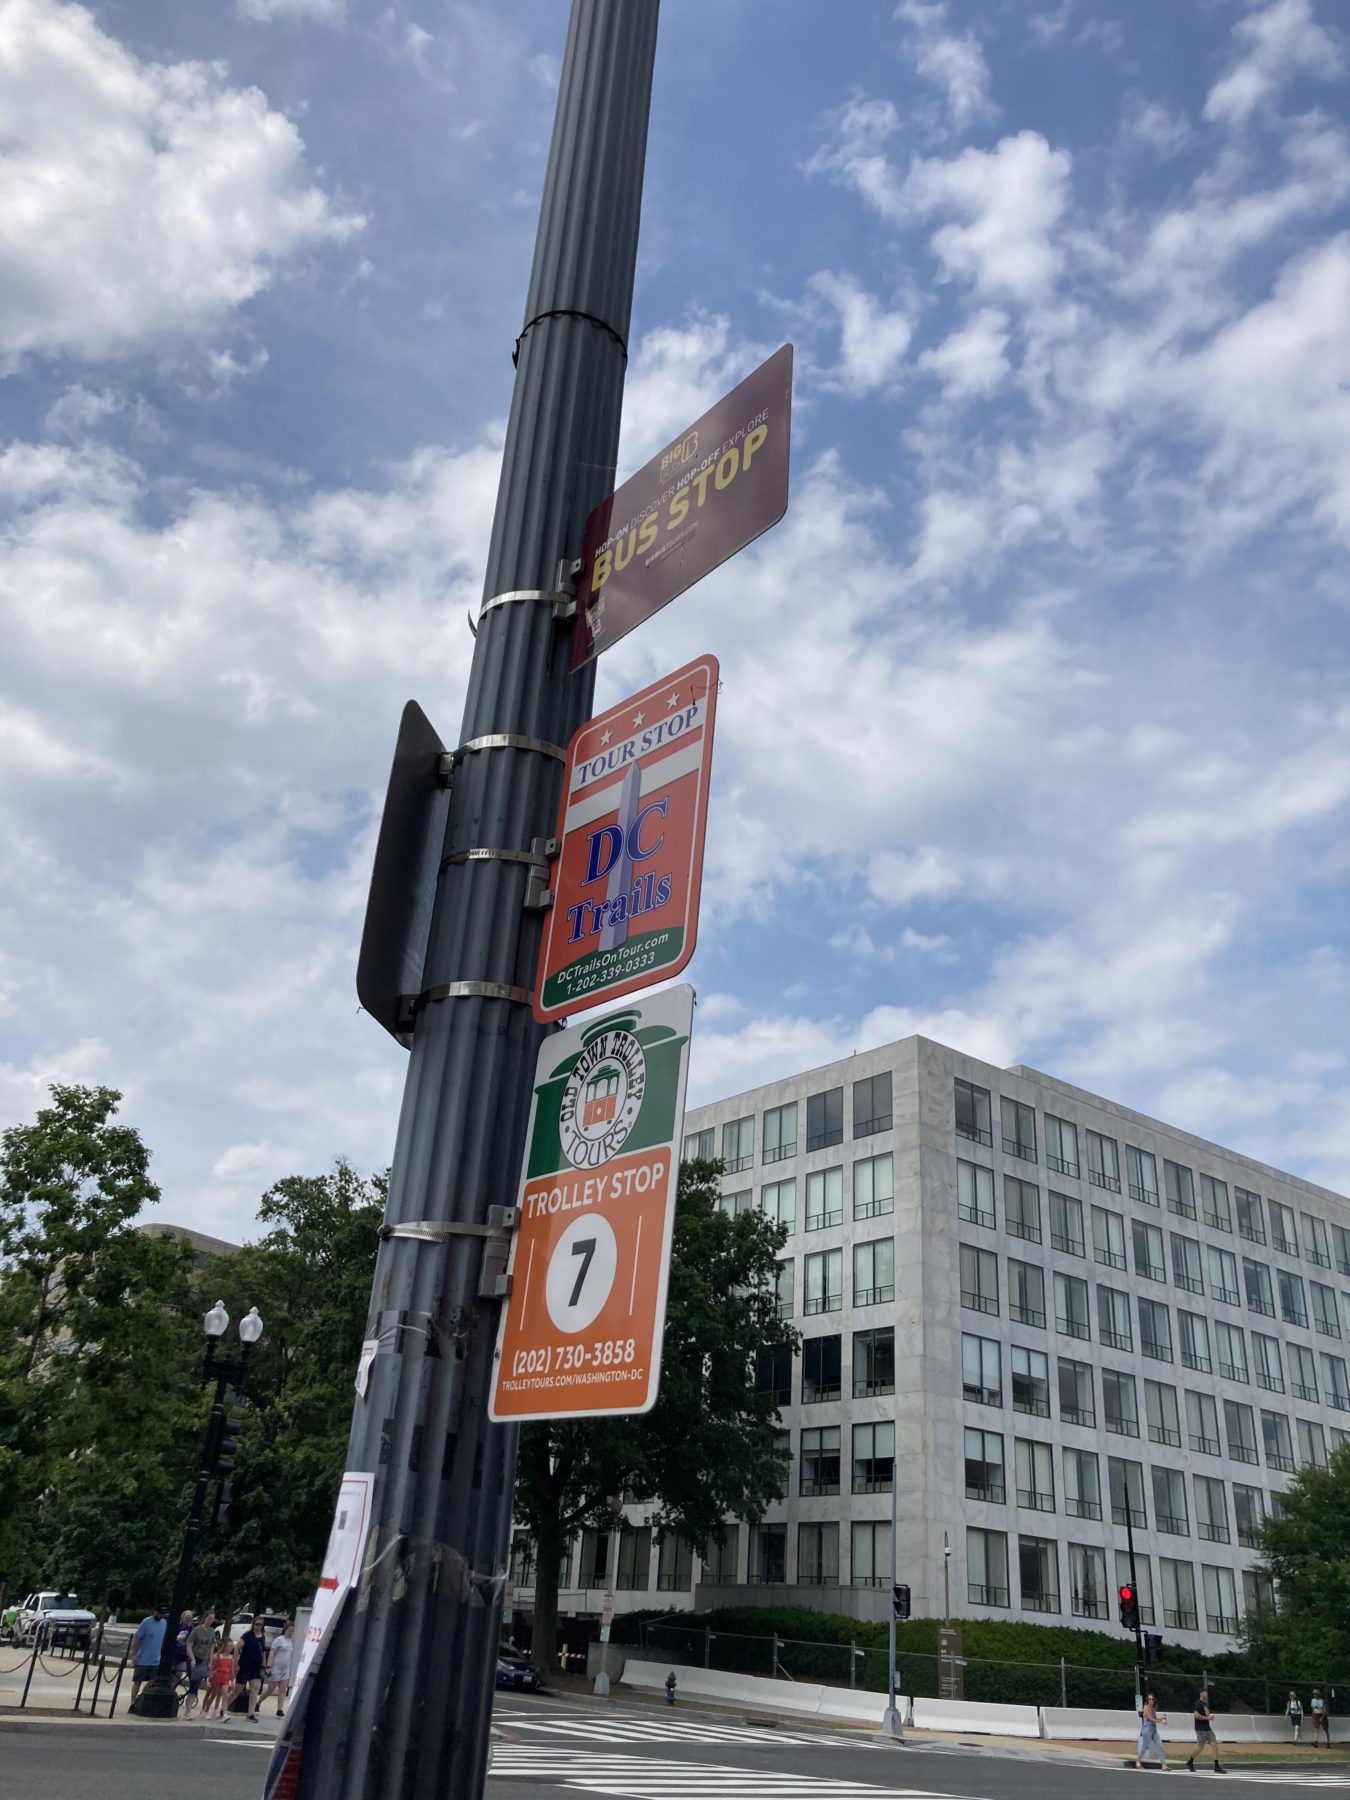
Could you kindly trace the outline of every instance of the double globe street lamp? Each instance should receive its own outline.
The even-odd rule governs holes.
[[[204,1317],[206,1348],[200,1380],[203,1387],[215,1378],[215,1394],[203,1441],[200,1464],[168,1614],[157,1674],[143,1689],[137,1706],[142,1716],[174,1718],[178,1705],[174,1676],[174,1657],[179,1621],[188,1601],[196,1546],[207,1490],[212,1480],[222,1475],[221,1460],[227,1441],[226,1393],[232,1384],[236,1400],[244,1397],[250,1352],[263,1334],[263,1321],[253,1306],[237,1326],[242,1349],[237,1361],[217,1357],[217,1347],[230,1325],[230,1315],[219,1299]]]

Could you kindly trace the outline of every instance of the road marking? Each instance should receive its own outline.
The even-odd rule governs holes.
[[[497,1723],[512,1730],[556,1734],[601,1742],[744,1743],[833,1748],[858,1748],[870,1745],[867,1737],[830,1736],[822,1733],[795,1733],[780,1729],[688,1720],[562,1715],[524,1718],[514,1712],[497,1714]]]
[[[207,1737],[203,1741],[211,1743],[226,1744],[236,1747],[243,1747],[262,1748],[270,1750],[274,1747],[275,1741],[272,1737],[247,1736],[230,1737]]]
[[[1303,1787],[1350,1789],[1350,1773],[1319,1772],[1255,1770],[1235,1769],[1227,1772],[1227,1779],[1253,1783],[1295,1785]]]
[[[952,1796],[921,1790],[784,1771],[760,1771],[744,1768],[500,1743],[495,1745],[491,1773],[494,1777],[527,1777],[548,1774],[553,1785],[630,1800],[731,1800],[813,1800],[939,1800],[953,1800]]]

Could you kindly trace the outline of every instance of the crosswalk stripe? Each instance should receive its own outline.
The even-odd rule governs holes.
[[[523,1718],[513,1713],[498,1720],[513,1731],[543,1733],[613,1742],[752,1743],[830,1747],[856,1747],[860,1739],[821,1733],[798,1734],[780,1729],[689,1721],[572,1717]]]
[[[491,1774],[502,1777],[535,1775],[547,1769],[554,1781],[568,1787],[630,1800],[727,1800],[733,1793],[736,1800],[880,1800],[952,1800],[928,1790],[882,1786],[867,1782],[789,1772],[750,1770],[736,1767],[678,1762],[608,1753],[589,1754],[499,1743],[495,1748]]]

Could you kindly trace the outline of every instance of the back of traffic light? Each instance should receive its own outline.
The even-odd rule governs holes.
[[[897,1621],[904,1621],[909,1619],[911,1615],[911,1590],[908,1584],[896,1584],[892,1589],[893,1615]]]

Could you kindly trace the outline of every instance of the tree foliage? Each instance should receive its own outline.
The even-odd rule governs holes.
[[[786,1234],[756,1209],[733,1218],[718,1209],[720,1163],[694,1160],[681,1166],[668,1296],[660,1398],[645,1416],[533,1424],[521,1429],[515,1513],[536,1544],[534,1643],[537,1658],[552,1660],[562,1555],[572,1533],[584,1526],[611,1527],[610,1495],[634,1494],[654,1513],[658,1533],[672,1533],[694,1548],[705,1546],[728,1514],[755,1520],[784,1490],[787,1460],[778,1443],[778,1408],[771,1394],[757,1390],[752,1376],[756,1357],[796,1337],[777,1315],[774,1286],[776,1255]]]
[[[1243,1623],[1246,1645],[1273,1668],[1350,1671],[1350,1443],[1335,1449],[1326,1468],[1304,1464],[1291,1479],[1281,1498],[1281,1517],[1267,1517],[1256,1534],[1264,1571],[1273,1579],[1279,1598],[1279,1612],[1265,1608],[1247,1613]]]

